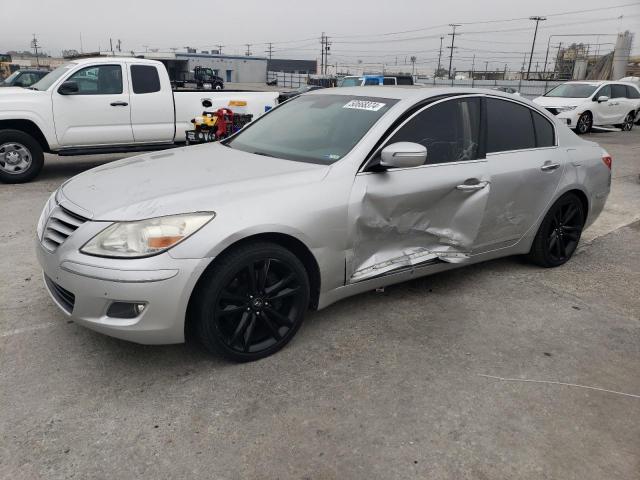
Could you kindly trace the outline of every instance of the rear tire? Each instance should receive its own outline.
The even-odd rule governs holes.
[[[631,131],[633,127],[635,115],[634,112],[629,112],[631,113],[628,113],[624,120],[625,121],[621,124],[615,125],[616,127],[621,129],[623,131]]]
[[[44,154],[42,148],[36,139],[24,132],[19,130],[8,129],[0,131],[0,181],[4,183],[22,183],[27,182],[35,178],[41,172],[44,162]]]
[[[579,118],[576,125],[576,132],[579,134],[586,134],[590,132],[592,128],[593,124],[593,118],[590,112],[584,112]]]
[[[293,337],[301,326],[309,301],[309,281],[305,267],[295,255],[279,245],[265,242],[257,242],[241,246],[226,253],[208,270],[200,281],[194,297],[192,321],[199,339],[207,349],[232,361],[241,362],[253,361],[271,355],[285,346]]]
[[[557,200],[548,211],[539,228],[528,256],[529,260],[538,265],[546,268],[559,266],[567,262],[576,250],[584,226],[585,214],[582,202],[574,193],[568,193]]]

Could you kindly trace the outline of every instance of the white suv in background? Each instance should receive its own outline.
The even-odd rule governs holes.
[[[613,125],[626,131],[631,130],[634,123],[640,114],[640,91],[636,85],[624,82],[602,81],[572,81],[560,85],[532,101],[547,109],[579,134],[588,133],[593,126],[602,126]]]

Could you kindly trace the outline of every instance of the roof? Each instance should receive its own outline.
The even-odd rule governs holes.
[[[426,86],[416,85],[408,85],[406,86],[367,86],[345,87],[327,88],[313,91],[308,93],[308,95],[341,95],[359,97],[374,97],[395,99],[402,100],[413,100],[417,101],[435,96],[457,94],[487,94],[520,101],[525,100],[521,97],[515,97],[511,94],[506,93],[496,90],[466,87],[438,87],[434,88]]]
[[[102,63],[107,64],[116,62],[125,61],[140,63],[145,63],[157,65],[158,61],[154,60],[147,59],[134,57],[110,56],[101,56],[99,57],[95,57],[81,58],[70,60],[73,63],[80,65],[91,63],[91,64]]]

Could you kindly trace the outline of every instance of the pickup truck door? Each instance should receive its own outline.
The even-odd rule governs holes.
[[[119,64],[100,64],[85,67],[72,73],[65,81],[75,81],[78,87],[78,92],[70,94],[61,94],[57,88],[52,93],[52,98],[55,129],[59,144],[64,147],[94,146],[128,144],[133,143],[133,135],[131,126],[128,85],[126,79],[127,72]]]
[[[175,129],[175,114],[173,94],[168,76],[164,71],[160,72],[156,65],[128,63],[129,75],[131,118],[132,129],[135,143],[167,143],[174,141]],[[196,116],[201,112],[195,111],[191,115]]]

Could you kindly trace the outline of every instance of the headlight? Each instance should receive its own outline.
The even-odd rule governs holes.
[[[570,111],[576,109],[576,106],[563,106],[561,107],[557,107],[557,111],[560,112]]]
[[[215,212],[198,212],[198,213],[175,215],[130,222],[118,222],[111,225],[99,233],[83,246],[80,251],[86,254],[100,256],[123,258],[133,258],[149,256],[162,252],[179,243],[194,233],[215,217]]]

